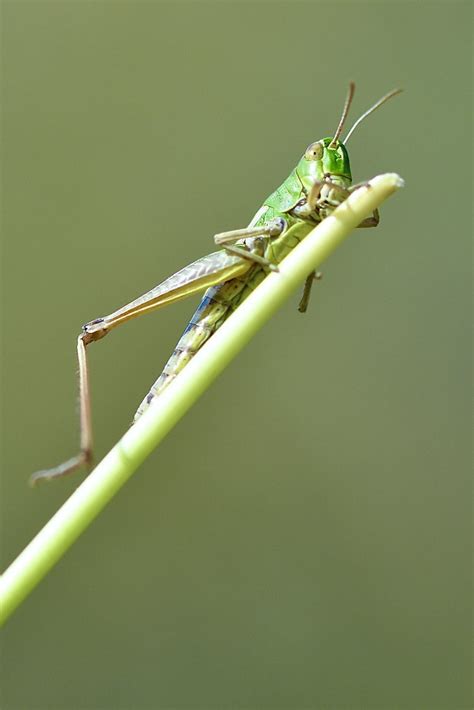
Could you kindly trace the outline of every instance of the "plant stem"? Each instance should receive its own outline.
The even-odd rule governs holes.
[[[370,186],[358,189],[328,217],[313,230],[279,265],[279,273],[271,273],[224,323],[187,365],[177,378],[168,386],[136,423],[111,450],[4,573],[0,580],[0,623],[4,622],[14,610],[56,563],[178,421],[252,337],[305,279],[307,275],[322,263],[360,222],[404,183],[397,174],[385,174],[371,179]]]

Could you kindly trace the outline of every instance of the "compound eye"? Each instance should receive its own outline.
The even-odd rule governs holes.
[[[320,160],[323,156],[323,147],[320,142],[316,142],[309,145],[307,149],[304,156],[306,160]]]

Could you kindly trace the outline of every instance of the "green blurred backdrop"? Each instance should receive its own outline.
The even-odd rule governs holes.
[[[470,12],[468,3],[219,2],[13,1],[3,3],[3,361],[2,562],[7,565],[76,487],[80,477],[31,491],[26,484],[28,473],[74,454],[77,440],[75,338],[82,323],[110,311],[212,249],[213,233],[245,225],[264,199],[287,175],[309,142],[334,131],[349,79],[358,83],[352,119],[394,85],[406,91],[363,124],[349,143],[355,181],[393,170],[405,177],[407,188],[383,206],[380,228],[357,233],[329,260],[306,317],[296,313],[297,297],[282,310],[220,379],[17,612],[3,631],[1,681],[4,710],[314,708],[470,708],[469,473],[469,258]],[[102,456],[126,428],[136,407],[163,365],[195,306],[196,298],[127,325],[90,350],[97,453]]]

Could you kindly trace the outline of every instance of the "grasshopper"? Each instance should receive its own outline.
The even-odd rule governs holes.
[[[62,477],[85,465],[91,467],[93,444],[88,371],[86,348],[89,344],[104,337],[114,328],[129,320],[205,290],[201,301],[163,370],[138,408],[134,420],[138,419],[151,403],[178,375],[198,350],[270,271],[278,271],[278,264],[314,227],[333,211],[353,191],[365,183],[353,185],[349,157],[346,147],[347,141],[361,121],[392,97],[400,93],[400,89],[393,90],[382,97],[356,120],[343,142],[340,138],[356,87],[351,81],[337,129],[333,135],[311,143],[289,176],[264,202],[247,227],[214,235],[214,242],[221,248],[183,268],[148,292],[110,314],[86,323],[76,341],[79,368],[80,420],[80,451],[76,456],[53,468],[36,472],[31,478],[32,483]],[[305,312],[308,306],[312,284],[318,276],[313,270],[307,277],[299,307],[299,312]],[[376,227],[379,221],[378,211],[373,212],[358,227]]]

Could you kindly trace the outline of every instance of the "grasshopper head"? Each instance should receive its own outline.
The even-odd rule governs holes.
[[[333,137],[322,139],[309,145],[304,155],[299,162],[296,170],[306,190],[310,189],[314,182],[329,178],[344,187],[348,187],[352,181],[349,157],[345,145],[356,127],[369,115],[389,99],[400,93],[400,89],[393,90],[380,99],[363,114],[355,122],[345,138],[344,143],[339,140],[353,98],[355,87],[354,83],[350,82],[348,91],[339,123]]]
[[[322,180],[326,177],[335,178],[335,181],[344,184],[348,184],[352,181],[349,157],[346,149],[343,143],[338,140],[335,141],[333,137],[329,137],[320,140],[309,145],[297,167],[297,172],[305,187],[311,186],[316,181]]]

